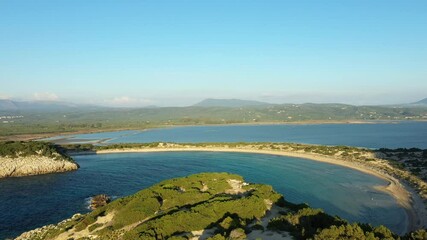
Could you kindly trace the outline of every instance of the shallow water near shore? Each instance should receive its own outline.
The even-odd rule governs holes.
[[[383,224],[400,234],[405,229],[407,220],[405,212],[390,195],[377,190],[372,186],[388,184],[379,178],[344,167],[303,159],[279,156],[247,153],[199,152],[162,152],[160,153],[129,153],[75,156],[74,158],[82,167],[77,171],[73,172],[0,180],[0,239],[15,236],[25,231],[51,223],[55,223],[69,217],[78,212],[83,213],[88,211],[85,201],[90,196],[103,193],[113,196],[126,196],[166,179],[205,171],[230,172],[240,174],[249,182],[270,184],[289,201],[297,203],[305,202],[316,208],[321,208],[333,215],[337,215],[350,221],[368,222],[375,225]]]

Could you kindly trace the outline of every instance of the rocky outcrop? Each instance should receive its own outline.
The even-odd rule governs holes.
[[[94,210],[100,207],[107,205],[111,200],[112,199],[108,196],[104,194],[99,194],[101,195],[97,195],[91,198],[91,202],[90,207],[93,211]]]
[[[74,221],[82,217],[82,215],[78,213],[74,215],[69,219],[66,219],[57,224],[52,224],[48,225],[26,232],[23,233],[14,240],[20,240],[39,239],[44,239],[48,238],[47,234],[52,231],[56,231],[60,228],[57,227],[60,225],[64,225],[72,221]]]
[[[15,177],[35,175],[63,172],[75,170],[79,168],[78,164],[69,159],[63,158],[53,157],[49,157],[38,155],[34,155],[30,156],[26,156],[12,157],[6,156],[0,157],[0,178],[11,177]]]

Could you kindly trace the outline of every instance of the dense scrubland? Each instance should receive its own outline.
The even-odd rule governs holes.
[[[64,159],[73,160],[65,154],[58,146],[48,142],[34,141],[7,141],[1,142],[0,140],[0,157],[9,157],[13,158],[31,156],[41,156],[50,157],[54,159]]]

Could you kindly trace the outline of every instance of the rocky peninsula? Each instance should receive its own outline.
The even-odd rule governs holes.
[[[74,162],[71,158],[59,150],[53,145],[49,143],[39,142],[4,142],[0,143],[0,178],[13,177],[17,177],[43,174],[63,172],[75,170],[79,168],[78,164]]]

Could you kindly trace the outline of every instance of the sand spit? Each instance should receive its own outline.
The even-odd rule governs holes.
[[[385,173],[359,163],[346,161],[340,159],[333,156],[324,156],[319,154],[303,152],[277,150],[245,149],[229,147],[208,147],[204,146],[200,147],[192,146],[181,146],[179,147],[169,147],[147,148],[137,148],[98,150],[97,149],[96,154],[143,152],[170,152],[193,151],[227,152],[251,153],[275,155],[301,158],[338,165],[350,168],[369,174],[376,176],[389,182],[388,186],[377,186],[376,188],[392,195],[396,200],[405,210],[407,214],[407,232],[419,229],[427,226],[427,211],[422,198],[410,186],[402,184],[398,179]]]

